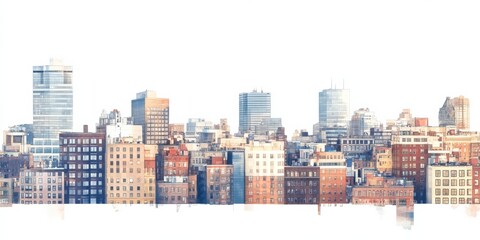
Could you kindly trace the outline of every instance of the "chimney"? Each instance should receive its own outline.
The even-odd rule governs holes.
[[[83,133],[88,133],[88,125],[83,125]]]

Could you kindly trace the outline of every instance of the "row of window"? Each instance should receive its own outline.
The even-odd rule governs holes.
[[[435,186],[457,186],[457,182],[458,182],[458,186],[465,186],[465,182],[467,186],[471,186],[472,184],[472,183],[471,179],[464,180],[466,179],[435,179]],[[477,179],[476,181],[478,181]]]
[[[465,191],[465,189],[438,189],[439,188],[435,189],[435,195],[438,196],[440,195],[447,196],[449,195],[456,196],[458,192],[458,195],[463,196],[464,196],[466,192],[466,195],[471,196],[472,194],[472,189],[466,189],[468,191]],[[478,190],[477,188],[476,190]]]
[[[80,160],[87,161],[91,160],[94,161],[99,160],[103,160],[103,155],[69,155],[68,157],[68,161],[73,161]],[[65,161],[67,160],[66,157],[68,156],[63,156],[63,160]]]
[[[457,172],[459,177],[465,177],[465,170],[442,170],[444,171],[439,170],[435,170],[435,177],[457,177]],[[467,173],[467,177],[471,177],[472,176],[472,172],[471,170],[467,170],[466,173]]]
[[[278,155],[277,153],[277,158],[279,159],[283,159],[284,157],[284,155],[280,153]],[[274,159],[275,154],[269,154],[269,158],[272,159]],[[253,154],[249,154],[247,155],[249,159],[252,159],[253,158]],[[258,158],[256,159],[260,158],[260,154],[255,154],[255,158]],[[262,154],[262,158],[267,158],[267,154]]]
[[[63,140],[63,144],[97,144],[101,144],[103,143],[103,139],[99,138],[98,139],[94,138],[89,139],[87,138],[80,139],[72,138],[64,138]]]
[[[103,147],[92,146],[90,147],[86,146],[82,147],[77,147],[71,146],[73,147],[63,147],[62,149],[62,153],[67,153],[67,152],[72,153],[79,152],[77,153],[86,152],[101,152],[103,151]]]
[[[435,198],[435,204],[471,204],[471,198],[450,198],[446,197],[442,198],[439,197]]]

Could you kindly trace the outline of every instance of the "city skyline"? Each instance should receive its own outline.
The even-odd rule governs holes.
[[[473,4],[451,5],[441,0],[432,5],[425,2],[405,1],[398,5],[375,1],[340,3],[295,4],[260,1],[252,5],[247,3],[191,2],[191,9],[177,3],[137,4],[133,6],[118,2],[116,12],[108,11],[108,18],[104,17],[110,4],[96,2],[93,10],[88,2],[69,4],[55,1],[31,2],[31,8],[25,9],[22,4],[14,1],[1,1],[0,75],[2,79],[0,128],[6,129],[10,126],[32,122],[31,72],[33,66],[47,64],[50,57],[61,57],[66,65],[73,66],[74,130],[79,132],[85,123],[93,130],[103,109],[108,111],[119,109],[124,116],[130,116],[130,101],[136,93],[147,89],[156,91],[158,97],[170,99],[170,123],[186,123],[189,118],[203,118],[214,122],[226,117],[234,133],[238,127],[238,94],[256,89],[272,93],[272,116],[280,117],[289,137],[297,129],[305,129],[310,132],[318,117],[318,93],[324,89],[346,86],[351,92],[350,116],[359,108],[368,108],[375,113],[380,123],[397,118],[402,109],[409,108],[414,117],[428,117],[430,125],[438,125],[438,112],[446,97],[464,96],[470,99],[471,130],[479,130],[477,105],[480,99],[471,85],[480,75],[476,69],[480,62],[480,39],[474,32],[480,21]],[[143,13],[136,18],[123,18],[130,11]],[[89,19],[82,18],[83,12],[89,12]],[[225,11],[215,11],[217,5]],[[36,26],[56,26],[42,29]],[[22,99],[12,104],[12,99]]]

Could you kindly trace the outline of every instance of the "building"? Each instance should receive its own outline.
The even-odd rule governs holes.
[[[14,202],[14,197],[13,199],[14,191],[14,179],[12,178],[4,178],[0,175],[0,207],[11,206]]]
[[[346,192],[347,188],[346,184],[347,180],[346,174],[347,170],[345,158],[342,152],[321,152],[317,151],[310,160],[309,166],[320,166],[320,182],[319,203],[324,204],[342,204],[347,203],[347,196]]]
[[[20,179],[19,183],[20,191],[20,195],[19,204],[64,204],[64,171],[60,168],[44,168],[23,169],[20,173]]]
[[[370,136],[373,137],[375,146],[390,147],[391,147],[392,134],[392,130],[388,130],[381,128],[371,128],[370,131]]]
[[[319,93],[319,128],[332,127],[347,127],[348,125],[350,113],[350,89],[326,89]]]
[[[26,129],[27,128],[20,125],[16,125],[18,126],[9,127],[9,129],[3,131],[3,144],[2,149],[4,153],[11,155],[16,154],[16,155],[21,154],[29,154],[29,148],[30,144],[28,144],[28,138],[34,135]]]
[[[472,204],[472,167],[470,164],[460,163],[453,163],[440,163],[429,165],[427,169],[427,194],[426,201],[430,204]]]
[[[96,132],[99,133],[106,133],[106,130],[107,126],[124,125],[133,125],[132,118],[130,117],[122,117],[121,113],[118,109],[114,109],[109,113],[107,113],[104,109],[99,117],[99,121],[96,125]]]
[[[284,145],[284,141],[276,141],[266,142],[252,141],[245,146],[245,200],[246,204],[284,204],[284,164],[285,160]]]
[[[31,149],[35,162],[44,162],[43,166],[48,167],[57,167],[59,159],[59,133],[72,131],[73,127],[73,100],[72,77],[72,67],[64,65],[59,59],[50,59],[50,65],[33,67],[33,133],[34,137]]]
[[[386,177],[380,174],[373,174],[369,173],[367,177],[366,183],[361,185],[353,186],[351,204],[365,204],[381,206],[387,205],[408,206],[413,206],[414,202],[414,188],[412,182],[407,181],[391,177]]]
[[[447,97],[443,105],[439,111],[439,126],[456,126],[458,129],[467,130],[470,128],[470,108],[469,99],[462,96],[453,98]]]
[[[179,204],[196,203],[198,195],[197,186],[197,176],[193,174],[190,174],[189,157],[189,152],[185,144],[178,145],[165,145],[160,148],[158,157],[156,161],[157,171],[156,179],[157,189],[156,201],[160,204]]]
[[[429,149],[433,148],[438,142],[438,137],[434,136],[420,135],[412,135],[401,135],[393,136],[392,145],[392,168],[393,176],[411,181],[413,182],[415,191],[414,198],[416,203],[426,203],[426,191],[427,177],[426,173],[429,155]]]
[[[169,135],[170,143],[177,144],[185,143],[185,125],[183,124],[169,124]]]
[[[339,141],[340,143],[340,151],[346,156],[352,156],[358,159],[370,160],[372,155],[372,151],[374,146],[374,140],[372,137],[368,136],[358,136],[356,137],[340,137]]]
[[[168,144],[169,124],[169,99],[156,97],[156,92],[149,90],[135,94],[137,98],[131,101],[131,110],[134,125],[141,125],[143,130],[142,139],[145,144]]]
[[[121,140],[115,143],[111,143],[107,144],[106,161],[106,203],[111,204],[154,204],[156,195],[155,175],[156,171],[156,155],[159,146]]]
[[[205,119],[201,118],[189,118],[187,123],[186,124],[186,130],[185,135],[187,138],[191,138],[195,139],[198,138],[200,132],[207,130],[214,129],[214,123],[210,121],[206,121]]]
[[[392,151],[391,147],[375,147],[373,151],[373,160],[375,163],[375,167],[378,172],[387,176],[391,176],[392,174]]]
[[[207,204],[216,205],[229,205],[234,204],[233,187],[233,165],[228,165],[222,164],[220,165],[207,165],[204,171],[199,171],[198,180],[198,202]]]
[[[319,199],[320,195],[320,166],[285,166],[285,204],[318,204]]]
[[[157,184],[157,200],[156,200],[158,204],[190,204],[197,203],[198,192],[197,191],[197,175],[190,175],[188,176],[165,176],[163,181],[158,181]]]
[[[472,158],[471,162],[473,175],[472,176],[472,203],[475,204],[480,204],[480,162],[478,157],[476,158]]]
[[[232,188],[233,194],[233,204],[245,204],[245,154],[244,150],[226,150],[226,156],[227,164],[233,166],[233,173],[232,180],[233,184]]]
[[[271,94],[262,91],[258,92],[254,89],[252,92],[244,93],[239,94],[239,134],[250,133],[255,133],[255,127],[259,125],[263,120],[267,118],[271,118]]]
[[[259,125],[255,126],[255,134],[262,135],[269,135],[272,133],[276,133],[280,127],[281,129],[282,127],[282,122],[281,118],[266,118],[262,120]]]
[[[89,133],[86,125],[83,132],[74,132],[60,133],[60,166],[64,168],[65,172],[65,203],[74,204],[101,204],[106,203],[105,198],[105,133]]]
[[[9,178],[19,178],[21,169],[24,168],[32,168],[33,166],[33,157],[31,154],[27,154],[13,155],[3,154],[5,155],[0,155],[0,177]]]
[[[368,109],[370,108],[360,108],[354,112],[354,114],[351,118],[349,126],[349,135],[352,136],[362,136],[369,135],[370,133],[370,129],[373,128],[378,128],[380,125],[379,121],[376,118],[375,114]]]

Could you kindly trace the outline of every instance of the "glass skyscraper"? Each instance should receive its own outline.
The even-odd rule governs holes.
[[[33,144],[31,148],[34,157],[34,161],[42,163],[45,168],[57,166],[59,158],[59,132],[65,132],[72,131],[73,127],[73,100],[72,77],[72,67],[63,65],[62,61],[57,59],[50,59],[50,65],[40,66],[33,66]]]
[[[267,118],[271,118],[271,97],[270,93],[258,92],[255,90],[252,92],[239,94],[239,133],[243,134],[244,133],[255,132],[255,127],[259,125],[263,120]]]
[[[326,89],[319,93],[319,127],[346,127],[349,121],[350,103],[350,91],[347,89]]]
[[[319,93],[319,121],[318,125],[320,137],[320,141],[329,144],[336,144],[338,137],[347,134],[349,120],[350,106],[350,93],[349,89],[326,89]]]
[[[233,204],[245,204],[245,156],[244,151],[227,151],[227,164],[233,165]]]

